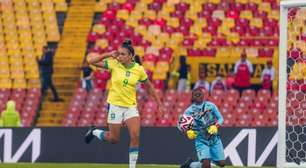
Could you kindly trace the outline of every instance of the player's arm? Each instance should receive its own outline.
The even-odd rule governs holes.
[[[150,96],[151,95],[157,103],[159,107],[161,107],[161,103],[160,99],[155,90],[151,82],[147,79],[143,81],[142,81],[147,89],[147,90]]]
[[[209,134],[217,134],[218,132],[218,128],[222,125],[224,120],[223,117],[216,106],[217,105],[213,105],[212,110],[213,115],[215,116],[217,120],[213,125],[209,126],[207,130]]]
[[[111,58],[117,58],[115,57],[119,54],[118,53],[117,51],[114,51],[110,52],[102,54],[93,55],[89,54],[87,57],[87,62],[92,65],[102,68],[107,68],[105,69],[109,68],[107,66],[107,62],[103,61],[105,59],[109,58],[113,57]]]

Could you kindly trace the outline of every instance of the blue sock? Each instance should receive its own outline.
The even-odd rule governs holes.
[[[192,168],[201,168],[202,167],[202,163],[200,162],[192,162],[189,167]]]
[[[129,168],[136,168],[136,165],[138,157],[139,148],[137,147],[130,147],[129,150]]]
[[[93,131],[93,135],[94,135],[99,139],[104,141],[105,139],[104,140],[104,135],[105,131],[103,130],[96,129]]]

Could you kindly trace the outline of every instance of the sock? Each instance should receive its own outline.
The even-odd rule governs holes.
[[[138,157],[138,151],[139,151],[138,147],[130,147],[129,150],[129,168],[136,168],[136,164]]]
[[[202,163],[200,162],[192,162],[189,167],[192,168],[201,168],[202,167]]]
[[[94,131],[93,129],[93,135],[95,135],[98,139],[103,140],[104,140],[104,130],[95,129]]]

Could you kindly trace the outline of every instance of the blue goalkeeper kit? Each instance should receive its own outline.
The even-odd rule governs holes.
[[[195,104],[194,103],[187,108],[184,114],[193,116],[193,117],[195,121],[192,127],[192,130],[196,131],[198,134],[195,140],[195,147],[197,152],[198,158],[201,162],[204,159],[209,159],[215,161],[224,160],[224,149],[219,134],[209,134],[207,130],[209,126],[216,124],[217,125],[222,125],[223,121],[223,117],[214,103],[208,101],[204,101],[203,103],[199,105]]]

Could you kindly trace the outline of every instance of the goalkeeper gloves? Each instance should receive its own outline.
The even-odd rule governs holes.
[[[217,134],[218,133],[218,129],[219,125],[217,124],[216,124],[209,126],[207,129],[208,133],[212,135]]]
[[[197,136],[197,132],[193,130],[189,130],[186,132],[188,139],[192,140],[196,138]]]

